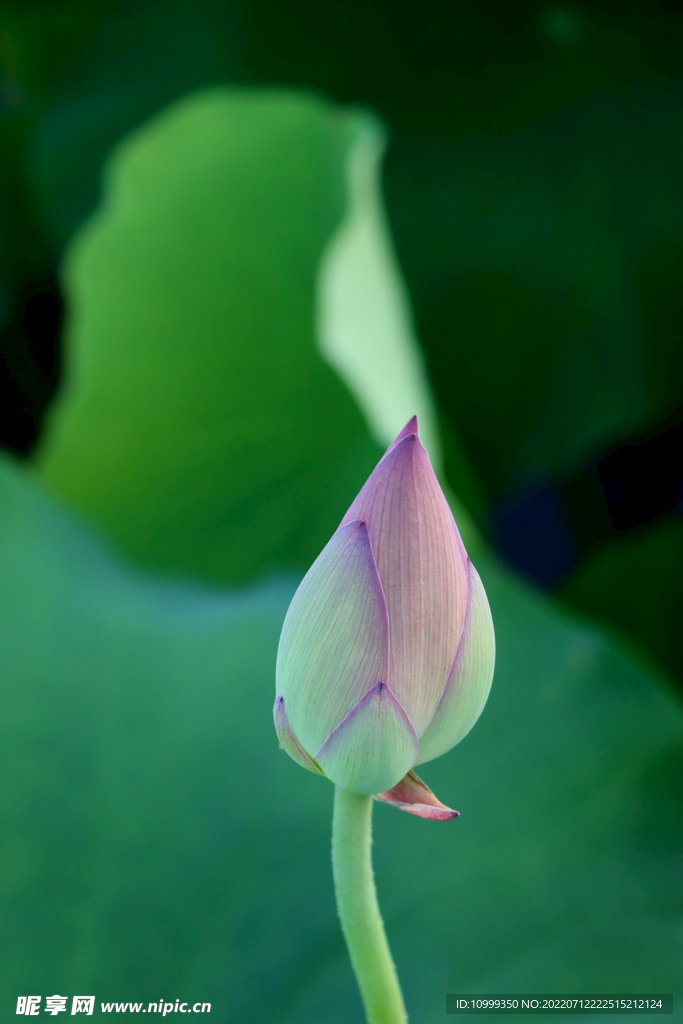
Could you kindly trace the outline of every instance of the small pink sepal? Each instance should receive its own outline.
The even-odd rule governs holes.
[[[389,790],[375,795],[374,799],[387,803],[395,808],[426,819],[438,821],[450,820],[458,816],[460,812],[447,807],[438,800],[426,784],[411,769],[399,783]]]

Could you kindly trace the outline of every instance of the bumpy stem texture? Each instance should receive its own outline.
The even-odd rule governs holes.
[[[378,904],[371,863],[371,831],[372,797],[357,795],[335,787],[332,839],[332,857],[336,899],[343,932],[365,1008],[368,1024],[407,1024],[407,1017],[400,987],[388,944]]]

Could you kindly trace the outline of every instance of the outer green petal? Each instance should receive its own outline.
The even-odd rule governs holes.
[[[473,565],[469,561],[469,589],[466,619],[456,657],[444,691],[431,721],[420,738],[420,763],[431,760],[443,754],[460,741],[474,725],[485,705],[493,677],[495,658],[495,640],[492,619],[488,602],[482,583]]]
[[[397,784],[414,764],[419,753],[419,745],[416,733],[404,709],[386,684],[380,682],[367,692],[329,737],[315,756],[327,777],[340,787],[360,794],[371,795],[388,790]]]
[[[274,724],[280,747],[288,753],[291,758],[304,768],[319,775],[325,775],[317,764],[306,752],[298,741],[291,728],[284,705],[284,699],[281,695],[275,699],[274,712]]]
[[[317,751],[330,734],[372,685],[387,679],[388,621],[385,602],[365,524],[356,520],[337,530],[302,582],[289,608],[281,634],[276,673],[278,694],[284,697],[290,724],[299,742],[308,751]]]

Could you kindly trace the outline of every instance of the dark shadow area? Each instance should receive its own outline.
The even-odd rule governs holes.
[[[23,457],[29,457],[39,437],[44,413],[58,385],[60,367],[59,338],[63,315],[61,296],[55,280],[44,280],[27,287],[24,294],[18,297],[0,334],[0,444]]]

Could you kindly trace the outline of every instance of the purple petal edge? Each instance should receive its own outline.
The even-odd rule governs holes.
[[[345,726],[369,703],[378,697],[385,700],[389,700],[399,711],[400,715],[404,718],[419,748],[419,740],[411,721],[404,708],[387,683],[380,681],[372,686],[358,701],[334,730],[330,734],[316,755],[316,757],[324,755],[326,749],[337,735],[343,732]]]
[[[306,752],[298,741],[291,728],[286,712],[283,696],[277,696],[273,711],[275,728],[280,747],[296,762],[302,767],[314,773],[324,776],[324,773],[317,764]]]
[[[388,791],[374,795],[374,799],[386,803],[395,808],[428,820],[443,821],[452,819],[458,816],[460,812],[449,808],[438,800],[426,784],[411,770],[398,784]]]

